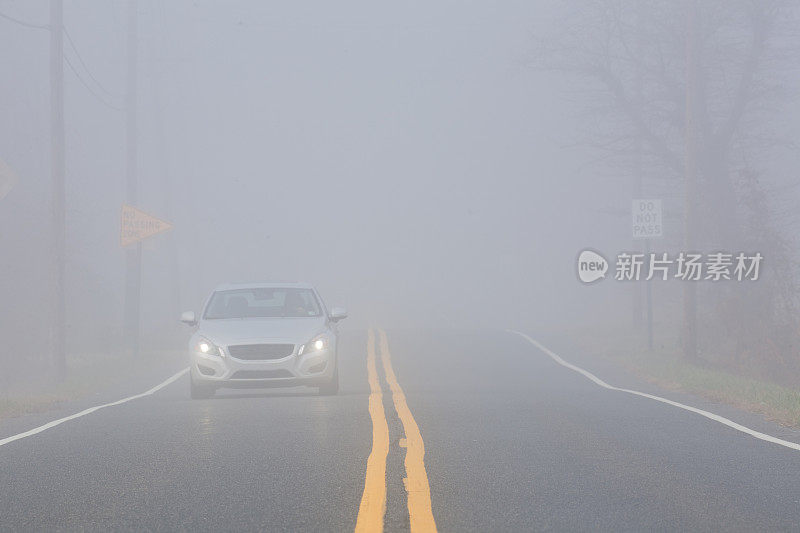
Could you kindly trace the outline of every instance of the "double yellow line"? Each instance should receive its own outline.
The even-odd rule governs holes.
[[[432,511],[429,482],[424,464],[424,443],[418,426],[407,404],[405,396],[391,365],[391,356],[385,331],[379,329],[381,361],[387,383],[391,391],[395,410],[403,426],[405,438],[400,441],[401,446],[405,443],[406,452],[404,461],[406,476],[403,481],[407,494],[410,528],[412,532],[436,532],[436,526]],[[375,332],[370,328],[367,343],[367,359],[368,381],[370,386],[369,407],[373,430],[372,450],[368,458],[364,490],[359,509],[355,532],[383,532],[386,507],[386,462],[389,451],[389,434],[387,421],[384,411],[382,390],[377,370]]]

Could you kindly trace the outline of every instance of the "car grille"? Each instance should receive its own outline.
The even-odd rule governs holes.
[[[294,344],[250,344],[248,345],[236,345],[228,346],[229,353],[232,357],[243,360],[270,360],[283,358],[291,355],[294,351]]]
[[[245,371],[236,371],[231,377],[231,379],[259,379],[282,378],[289,378],[294,376],[288,370],[282,369],[275,370],[271,370],[257,371],[253,370]]]

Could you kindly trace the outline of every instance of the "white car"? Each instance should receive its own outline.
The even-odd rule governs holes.
[[[339,385],[337,349],[338,339],[338,322],[348,315],[344,308],[334,307],[329,312],[317,291],[311,285],[303,283],[260,283],[256,284],[228,284],[217,287],[207,300],[199,317],[192,311],[183,312],[181,321],[197,329],[189,340],[191,398],[209,398],[219,388],[279,387],[304,385],[318,387],[320,394],[337,394]]]

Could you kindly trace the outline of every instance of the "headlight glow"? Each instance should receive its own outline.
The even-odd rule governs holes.
[[[201,338],[194,347],[195,351],[207,355],[213,355],[222,357],[224,356],[222,350],[216,345],[207,339]]]
[[[311,340],[307,343],[303,345],[299,351],[299,355],[311,353],[325,349],[328,345],[328,339],[323,335],[319,335]]]

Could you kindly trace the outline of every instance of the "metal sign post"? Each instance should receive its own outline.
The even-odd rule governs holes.
[[[651,252],[650,240],[663,237],[663,222],[662,203],[660,199],[633,199],[632,204],[632,235],[634,239],[645,240],[645,253],[648,261],[653,260],[650,256]],[[653,350],[653,320],[652,287],[650,282],[646,280],[646,313],[648,349]]]
[[[121,213],[120,238],[120,246],[125,247],[135,243],[133,258],[136,264],[136,275],[127,277],[126,295],[130,296],[130,301],[126,301],[126,317],[125,324],[126,334],[129,338],[130,348],[133,353],[134,357],[138,357],[139,345],[141,284],[141,241],[154,235],[168,231],[173,227],[170,223],[146,213],[129,205],[123,205]]]

